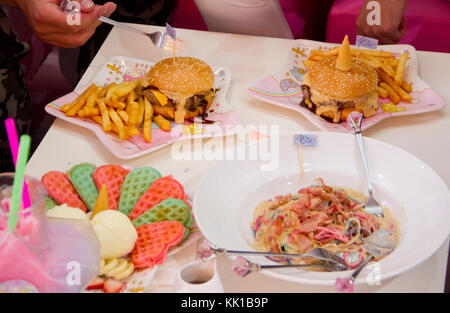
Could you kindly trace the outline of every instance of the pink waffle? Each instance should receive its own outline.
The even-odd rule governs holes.
[[[130,220],[132,221],[162,201],[169,198],[176,198],[182,200],[187,200],[187,196],[184,192],[184,189],[182,185],[170,175],[169,176],[163,177],[156,180],[153,183],[141,197],[138,201],[133,209],[129,215]]]
[[[54,200],[59,204],[67,204],[68,206],[78,208],[86,212],[87,208],[70,181],[68,175],[64,173],[56,171],[52,171],[47,173],[43,176],[41,180],[47,191],[50,197]]]
[[[162,264],[167,257],[167,253],[170,248],[178,244],[183,239],[185,231],[185,227],[179,221],[164,221],[162,222],[157,222],[144,225],[137,227],[138,238],[132,252],[132,259],[136,268],[150,268],[157,264]]]
[[[99,191],[102,185],[106,185],[108,192],[108,197],[109,209],[117,210],[120,197],[120,189],[125,178],[125,177],[130,171],[118,165],[106,165],[98,167],[93,174],[93,179]]]

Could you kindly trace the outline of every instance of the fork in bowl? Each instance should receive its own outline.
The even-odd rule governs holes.
[[[367,183],[368,191],[369,195],[368,202],[366,203],[364,208],[367,213],[375,215],[379,217],[384,217],[383,209],[378,203],[375,199],[373,195],[373,188],[371,179],[371,175],[369,169],[363,138],[361,131],[361,124],[363,115],[358,112],[351,112],[348,117],[348,121],[352,128],[354,129],[358,144],[363,166]]]

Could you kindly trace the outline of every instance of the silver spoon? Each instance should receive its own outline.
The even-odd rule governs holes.
[[[364,246],[365,249],[369,255],[361,263],[355,270],[349,278],[339,278],[336,280],[335,287],[336,291],[341,292],[353,292],[354,288],[354,283],[357,277],[366,265],[375,257],[377,258],[385,256],[389,254],[394,250],[395,246],[395,236],[393,232],[385,229],[381,229],[374,232],[365,239]]]
[[[213,256],[217,254],[220,255],[228,254],[235,255],[256,255],[273,257],[294,258],[301,258],[310,257],[335,264],[342,270],[345,269],[349,269],[345,262],[341,257],[334,253],[322,248],[316,248],[312,249],[306,253],[302,254],[277,253],[267,252],[250,251],[236,250],[229,250],[222,248],[217,247],[210,243],[205,240],[198,245],[197,252],[198,256],[204,261],[208,261]]]
[[[375,199],[373,195],[373,190],[371,176],[369,169],[363,138],[361,131],[361,124],[363,115],[358,112],[351,112],[348,117],[347,121],[351,126],[354,129],[358,144],[363,166],[367,183],[368,190],[369,196],[368,202],[364,206],[365,211],[371,214],[375,215],[379,217],[384,217],[383,209],[378,203]]]
[[[239,276],[245,277],[252,272],[257,272],[261,270],[267,269],[284,268],[294,268],[309,267],[322,268],[328,271],[343,271],[349,269],[345,265],[343,266],[339,263],[329,262],[325,262],[322,264],[288,264],[266,265],[261,265],[250,261],[239,255],[233,262],[232,270]]]

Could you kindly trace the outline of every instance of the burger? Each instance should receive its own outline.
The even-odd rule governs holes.
[[[144,96],[151,102],[155,114],[175,121],[175,123],[181,124],[185,121],[199,116],[204,118],[208,109],[211,104],[215,91],[214,86],[215,77],[211,67],[203,61],[192,57],[174,57],[162,60],[155,64],[142,80],[143,92]]]
[[[375,115],[379,107],[378,100],[378,94],[376,89],[378,84],[378,75],[374,69],[362,62],[356,62],[351,56],[350,48],[346,37],[340,49],[338,56],[326,58],[313,64],[303,78],[302,88],[303,98],[301,105],[305,107],[329,121],[336,123],[345,120],[349,113],[353,111],[360,111],[366,118]]]

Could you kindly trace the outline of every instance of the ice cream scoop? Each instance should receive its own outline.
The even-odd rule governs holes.
[[[101,258],[108,259],[121,257],[130,253],[133,249],[138,236],[135,228],[127,216],[119,211],[115,210],[106,210],[95,215],[91,222],[94,230],[101,245]]]
[[[67,204],[63,204],[59,206],[57,206],[47,211],[47,216],[53,218],[59,218],[78,219],[84,219],[88,220],[88,218],[86,214],[80,209],[67,206]]]

